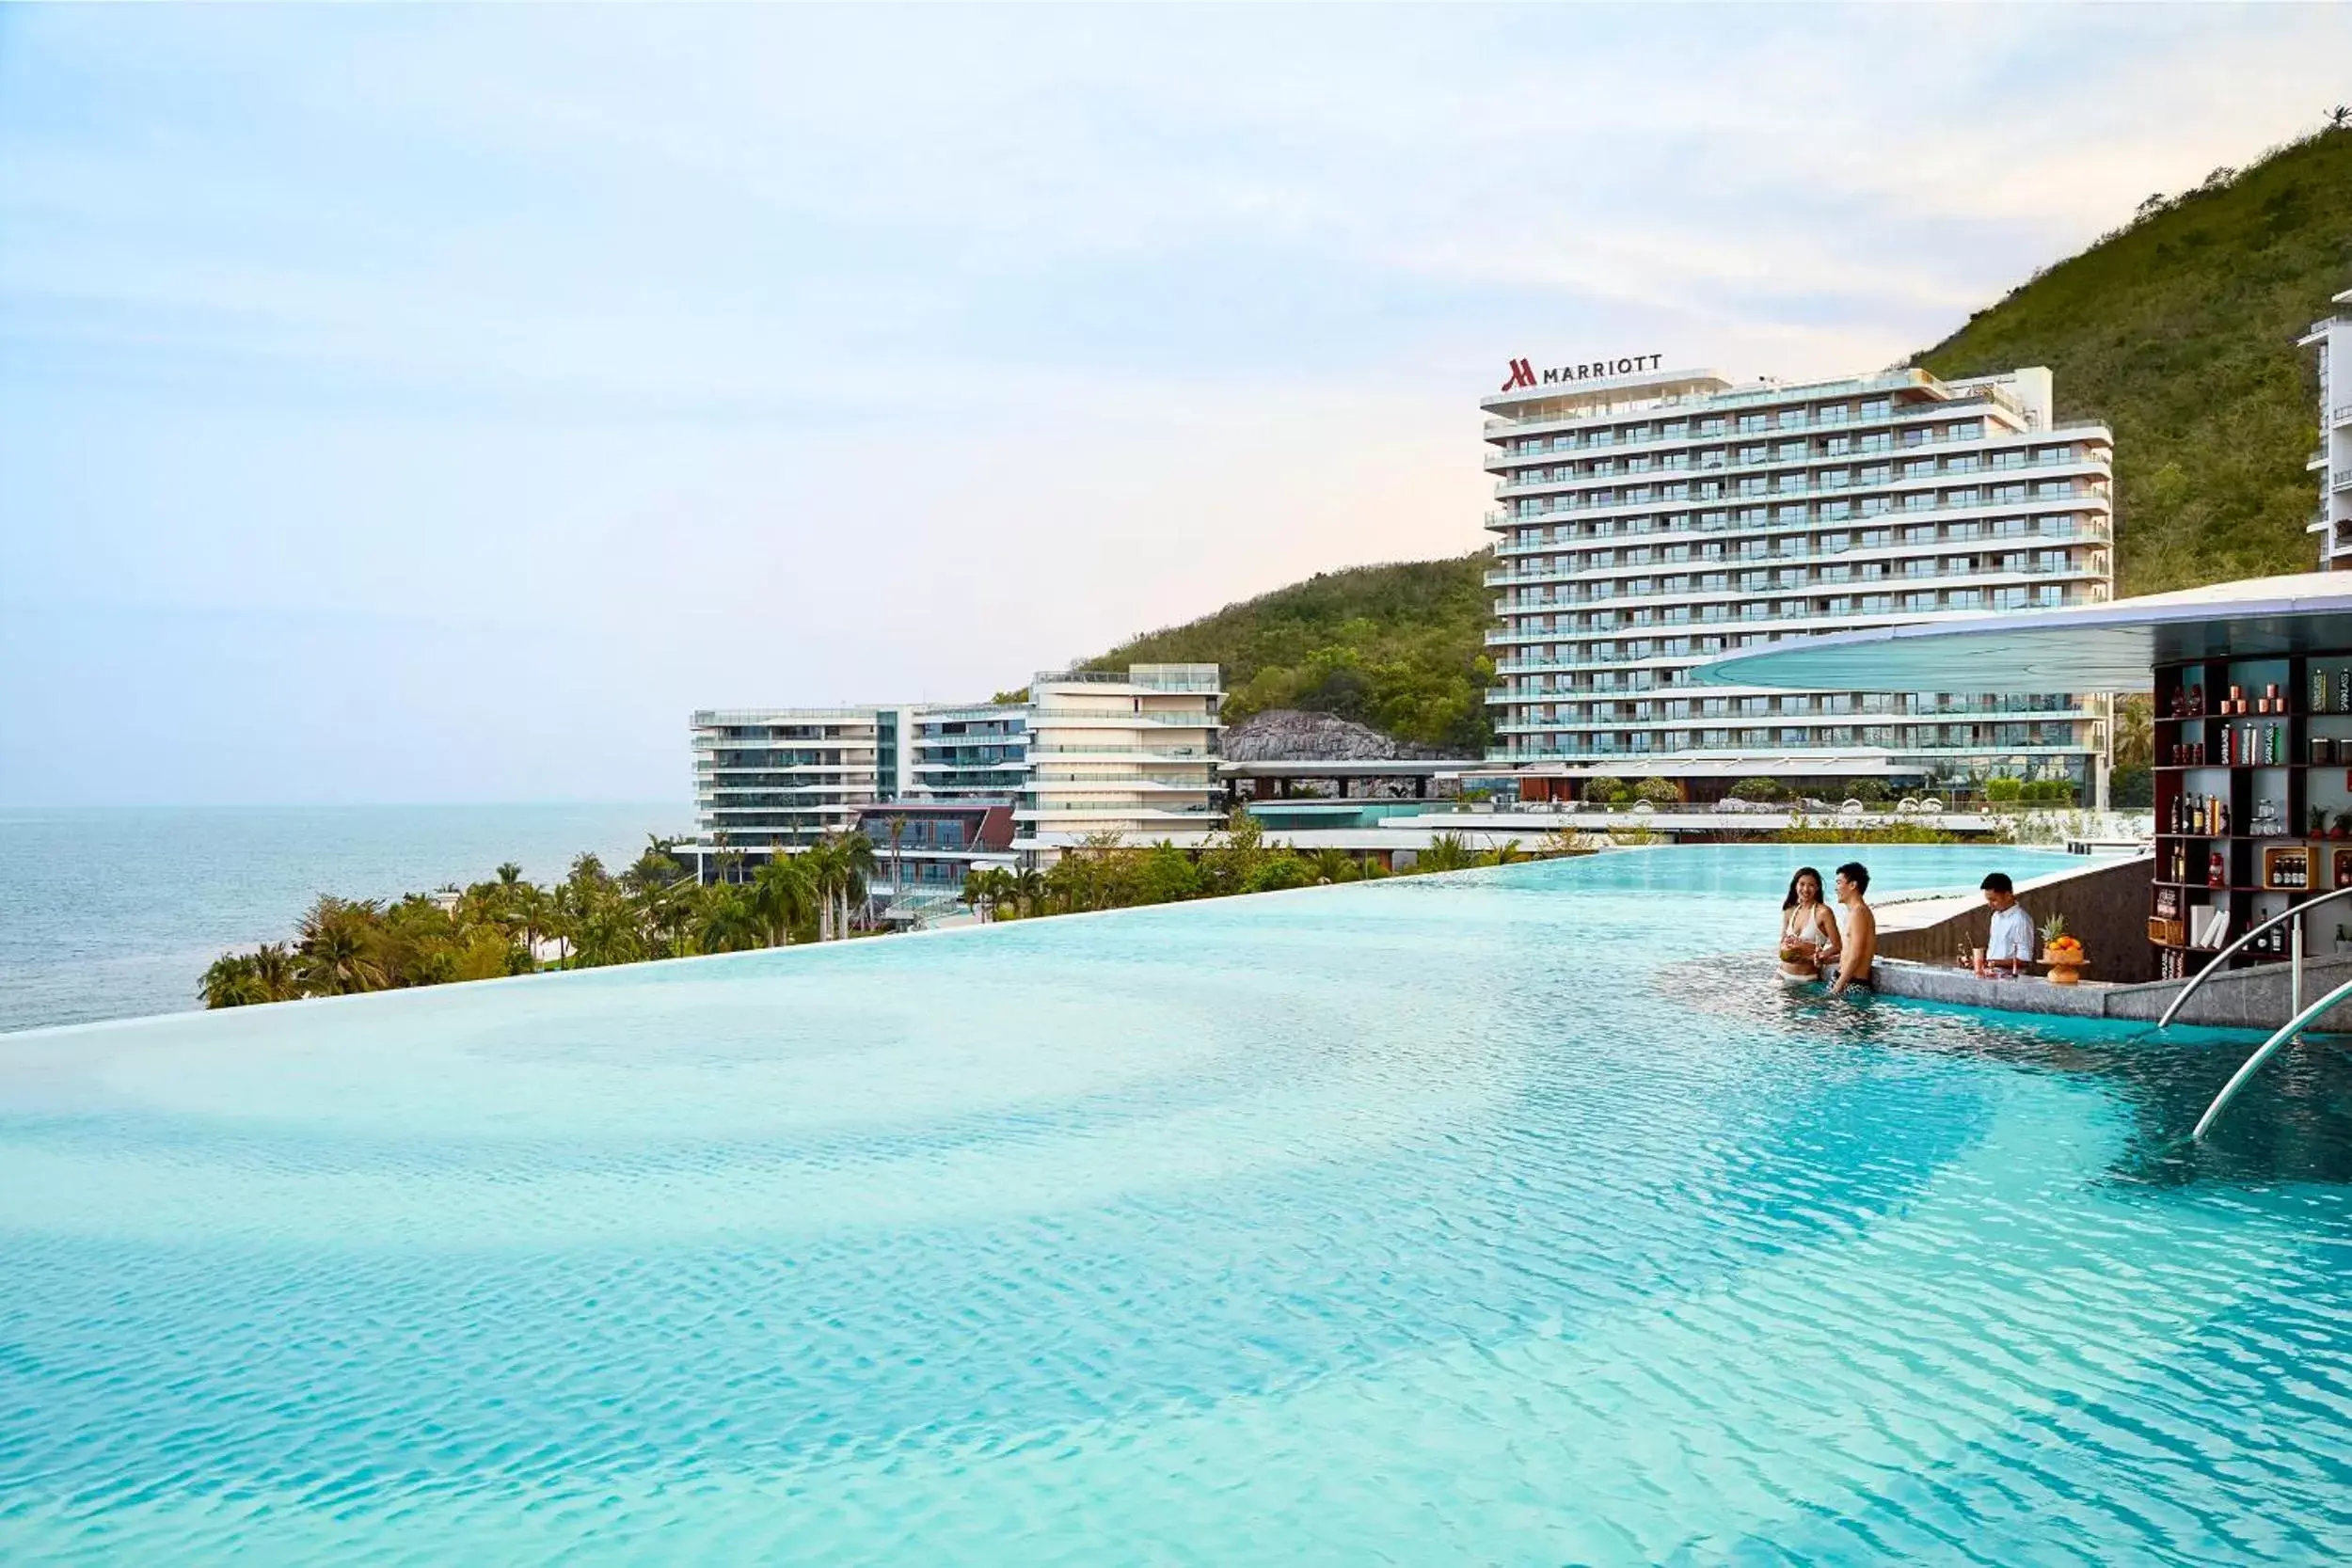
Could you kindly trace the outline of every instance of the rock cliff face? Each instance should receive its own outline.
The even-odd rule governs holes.
[[[1238,761],[1328,760],[1370,761],[1440,757],[1447,754],[1438,750],[1400,743],[1372,728],[1329,714],[1275,708],[1256,715],[1224,733],[1222,751],[1225,757]]]

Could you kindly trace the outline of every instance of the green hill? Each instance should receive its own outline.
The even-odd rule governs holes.
[[[1219,610],[1197,622],[1143,635],[1089,662],[1090,668],[1120,669],[1132,662],[1213,662],[1222,665],[1229,692],[1225,713],[1233,721],[1270,708],[1290,707],[1332,713],[1374,727],[1402,740],[1478,753],[1489,735],[1481,695],[1492,673],[1482,641],[1490,621],[1493,592],[1481,584],[1489,558],[1483,552],[1449,560],[1359,567],[1325,574]]]
[[[2201,187],[2173,198],[2151,198],[2132,224],[2032,279],[1916,359],[1938,375],[1967,375],[2030,364],[2053,369],[2059,417],[2102,419],[2115,431],[2120,589],[2134,594],[2238,578],[2313,569],[2316,542],[2303,531],[2317,506],[2315,483],[2303,465],[2317,439],[2315,360],[2296,341],[2352,280],[2352,132],[2336,130],[2287,147],[2242,173],[2217,169]]]
[[[2352,131],[2334,129],[2282,149],[2245,171],[2217,170],[2193,192],[2149,199],[2126,227],[2034,277],[1915,361],[1948,377],[2041,364],[2053,369],[2059,417],[2103,419],[2116,431],[2119,568],[2122,592],[2137,594],[2312,567],[2316,546],[2305,530],[2318,498],[2304,460],[2317,440],[2315,363],[2296,341],[2352,279]],[[1104,669],[1136,660],[1215,661],[1226,669],[1233,720],[1280,705],[1333,712],[1423,745],[1483,749],[1490,734],[1480,696],[1492,673],[1483,646],[1493,594],[1480,585],[1485,553],[1470,557],[1335,571],[1136,640],[1090,662]]]

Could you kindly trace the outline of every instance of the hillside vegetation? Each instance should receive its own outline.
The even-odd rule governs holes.
[[[1143,635],[1089,662],[1091,669],[1120,669],[1132,662],[1214,662],[1222,667],[1229,694],[1224,711],[1231,722],[1277,707],[1331,713],[1374,727],[1398,739],[1478,755],[1489,734],[1481,696],[1493,673],[1482,641],[1491,619],[1492,592],[1481,584],[1489,558],[1484,553],[1430,562],[1368,566],[1327,573],[1220,610],[1197,622]]]
[[[2126,594],[2157,592],[2236,578],[2313,569],[2316,545],[2304,529],[2318,506],[2315,482],[2303,466],[2318,436],[2316,360],[2296,341],[2352,281],[2352,132],[2333,129],[2282,150],[2245,171],[2217,170],[2199,188],[2171,198],[2152,197],[2130,226],[2043,272],[1917,358],[1922,367],[1947,377],[2037,364],[2053,369],[2059,418],[2099,418],[2115,430],[2120,588]]]
[[[2121,591],[2137,594],[2312,568],[2316,547],[2304,527],[2317,508],[2316,483],[2303,465],[2317,438],[2315,362],[2296,341],[2352,280],[2352,132],[2338,127],[2283,149],[2245,171],[2218,170],[2187,194],[2150,198],[2127,226],[2028,281],[1915,361],[1947,377],[2045,364],[2054,371],[2058,417],[2104,420],[2115,432]],[[1493,595],[1479,584],[1488,558],[1471,557],[1335,571],[1133,641],[1090,662],[1103,669],[1138,660],[1211,661],[1225,667],[1234,721],[1278,706],[1331,712],[1422,745],[1482,750],[1491,735],[1480,695],[1493,673],[1483,644]]]

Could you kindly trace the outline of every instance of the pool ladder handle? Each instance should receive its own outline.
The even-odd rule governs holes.
[[[2334,990],[2307,1010],[2303,1006],[2304,926],[2300,917],[2321,904],[2352,895],[2352,885],[2330,891],[2255,926],[2218,951],[2202,970],[2183,988],[2154,1026],[2158,1030],[2168,1027],[2190,995],[2233,955],[2261,935],[2281,924],[2290,924],[2290,1021],[2245,1061],[2201,1117],[2192,1134],[2192,1141],[2201,1141],[2222,1109],[2272,1054],[2300,1033],[2312,1021],[2352,991],[2352,980]]]

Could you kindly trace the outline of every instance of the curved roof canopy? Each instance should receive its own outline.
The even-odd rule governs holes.
[[[2087,692],[2147,690],[2153,665],[2207,658],[2274,657],[2311,652],[2352,653],[2352,571],[2247,579],[2191,590],[2080,606],[1911,624],[1795,641],[1715,660],[1693,671],[1696,684],[1862,691]]]

